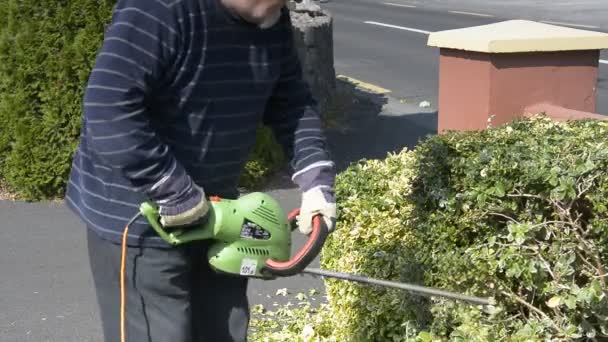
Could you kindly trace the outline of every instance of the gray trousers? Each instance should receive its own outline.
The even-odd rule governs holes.
[[[197,242],[170,249],[142,248],[128,248],[125,271],[126,285],[126,342],[247,342],[247,330],[249,322],[249,305],[247,297],[247,279],[218,274],[211,270],[206,260],[206,242]],[[120,274],[121,246],[101,239],[89,229],[87,237],[90,266],[95,286],[105,340],[107,342],[120,342]]]

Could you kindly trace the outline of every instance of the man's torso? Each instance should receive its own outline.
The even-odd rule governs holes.
[[[155,87],[145,102],[151,114],[150,121],[161,140],[165,142],[196,183],[202,186],[208,195],[236,197],[238,179],[255,143],[256,133],[268,99],[280,74],[281,63],[285,57],[287,34],[291,34],[283,20],[269,30],[262,30],[233,18],[216,0],[183,0],[170,9],[179,17],[177,30],[181,34],[180,47],[173,64],[167,67],[164,82]],[[85,122],[83,126],[81,144],[75,158],[67,194],[67,202],[92,227],[109,239],[117,241],[127,220],[137,212],[138,206],[145,199],[119,171],[107,167],[90,149]],[[131,228],[133,241],[150,233],[145,222],[140,220]],[[152,236],[152,244],[160,241]]]

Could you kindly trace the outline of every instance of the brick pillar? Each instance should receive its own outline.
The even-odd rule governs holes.
[[[591,118],[596,109],[596,89],[598,73],[599,49],[608,48],[608,34],[573,29],[522,20],[512,20],[504,22],[476,27],[438,32],[430,34],[428,45],[440,48],[439,79],[438,132],[446,130],[479,130],[487,127],[490,119],[493,126],[497,126],[524,115],[529,108],[538,108],[537,103],[573,110],[579,113],[588,113]]]

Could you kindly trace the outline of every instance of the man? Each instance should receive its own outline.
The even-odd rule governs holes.
[[[119,282],[122,235],[128,220],[136,214],[140,203],[151,200],[159,204],[162,224],[168,228],[194,224],[207,218],[209,196],[238,198],[237,181],[255,143],[257,125],[263,123],[272,128],[290,161],[294,181],[302,192],[300,228],[304,234],[311,232],[311,216],[321,213],[330,230],[334,229],[336,212],[333,192],[335,169],[327,150],[316,105],[305,83],[293,44],[290,19],[283,0],[119,0],[89,79],[84,98],[84,112],[80,145],[75,156],[66,197],[69,206],[87,225],[89,256],[106,341],[120,341],[120,286]],[[159,238],[142,218],[128,228],[126,265],[126,341],[195,342],[246,341],[249,316],[246,279],[219,275],[211,271],[205,259],[207,242],[199,242],[172,249]]]

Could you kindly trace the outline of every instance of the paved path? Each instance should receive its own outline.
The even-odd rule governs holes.
[[[83,225],[62,203],[29,203],[0,201],[0,309],[0,342],[37,342],[41,341],[64,342],[102,341],[86,253]],[[361,103],[344,113],[347,119],[339,129],[335,128],[328,131],[331,147],[341,171],[352,162],[365,158],[383,158],[387,152],[414,146],[420,137],[435,131],[436,115],[433,111],[421,112],[418,107],[403,105],[396,101],[387,102],[382,98],[372,96],[373,102]],[[252,305],[261,304],[271,309],[274,303],[297,302],[293,297],[299,292],[307,292],[313,288],[323,291],[322,281],[310,276],[297,276],[274,281],[253,281],[249,293]],[[299,206],[299,194],[288,179],[278,177],[265,189],[281,202],[285,210],[290,210]],[[277,290],[288,288],[292,296],[276,296]],[[299,234],[294,234],[296,248],[302,245],[303,240]]]

